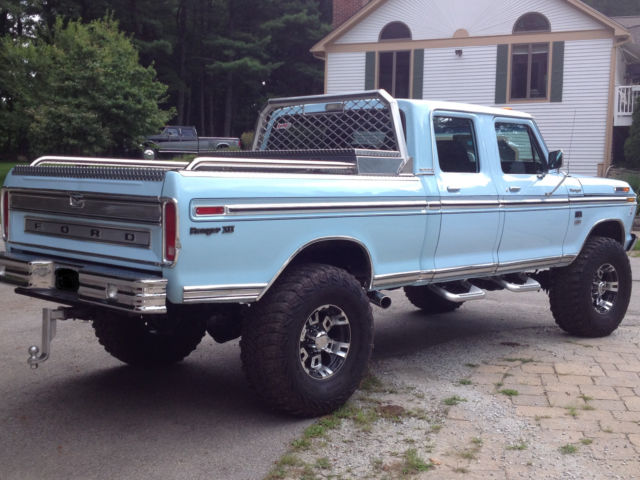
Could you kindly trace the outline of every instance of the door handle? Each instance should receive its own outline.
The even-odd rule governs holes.
[[[452,186],[447,186],[447,191],[452,193],[459,192],[461,188],[460,187]]]
[[[522,189],[521,188],[520,186],[510,186],[508,190],[509,190],[509,192],[518,192]]]

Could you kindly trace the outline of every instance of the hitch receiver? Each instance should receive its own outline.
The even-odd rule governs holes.
[[[76,310],[72,307],[59,307],[55,309],[43,308],[42,325],[42,352],[39,347],[35,345],[29,347],[28,351],[29,355],[28,362],[32,369],[37,368],[39,364],[47,360],[49,357],[51,349],[51,343],[56,334],[56,320],[65,320],[71,318],[76,318]]]

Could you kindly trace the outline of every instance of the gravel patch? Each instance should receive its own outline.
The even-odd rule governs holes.
[[[523,370],[544,372],[554,361],[575,360],[575,354],[587,355],[594,347],[593,342],[560,335],[556,327],[532,327],[503,333],[494,331],[470,340],[454,340],[413,354],[375,361],[371,364],[371,377],[343,410],[339,424],[325,430],[302,448],[290,448],[296,464],[285,468],[275,467],[269,479],[319,478],[326,479],[368,478],[375,479],[416,478],[577,479],[637,479],[637,455],[624,437],[598,429],[591,432],[542,428],[543,422],[574,422],[569,410],[558,419],[518,415],[518,395],[511,397],[500,393],[500,385],[475,383],[474,378],[495,378],[497,384],[511,381],[511,372]],[[602,342],[638,343],[640,331],[634,322],[630,322]],[[369,421],[359,421],[353,411],[370,415]],[[523,384],[518,386],[523,392],[543,387]],[[421,467],[415,468],[416,459],[422,462]],[[385,416],[385,409],[397,415]],[[583,416],[582,410],[576,410],[574,415]]]

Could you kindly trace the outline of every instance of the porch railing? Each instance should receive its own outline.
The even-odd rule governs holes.
[[[629,86],[620,86],[616,87],[616,110],[618,116],[631,116],[634,111],[634,106],[640,97],[640,85],[633,85]]]

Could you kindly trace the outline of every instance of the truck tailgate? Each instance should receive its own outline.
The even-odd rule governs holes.
[[[123,267],[139,268],[160,271],[163,260],[162,214],[163,210],[162,191],[165,171],[160,169],[140,168],[101,168],[82,166],[18,166],[7,177],[3,196],[9,211],[7,245],[8,252],[31,253]]]

